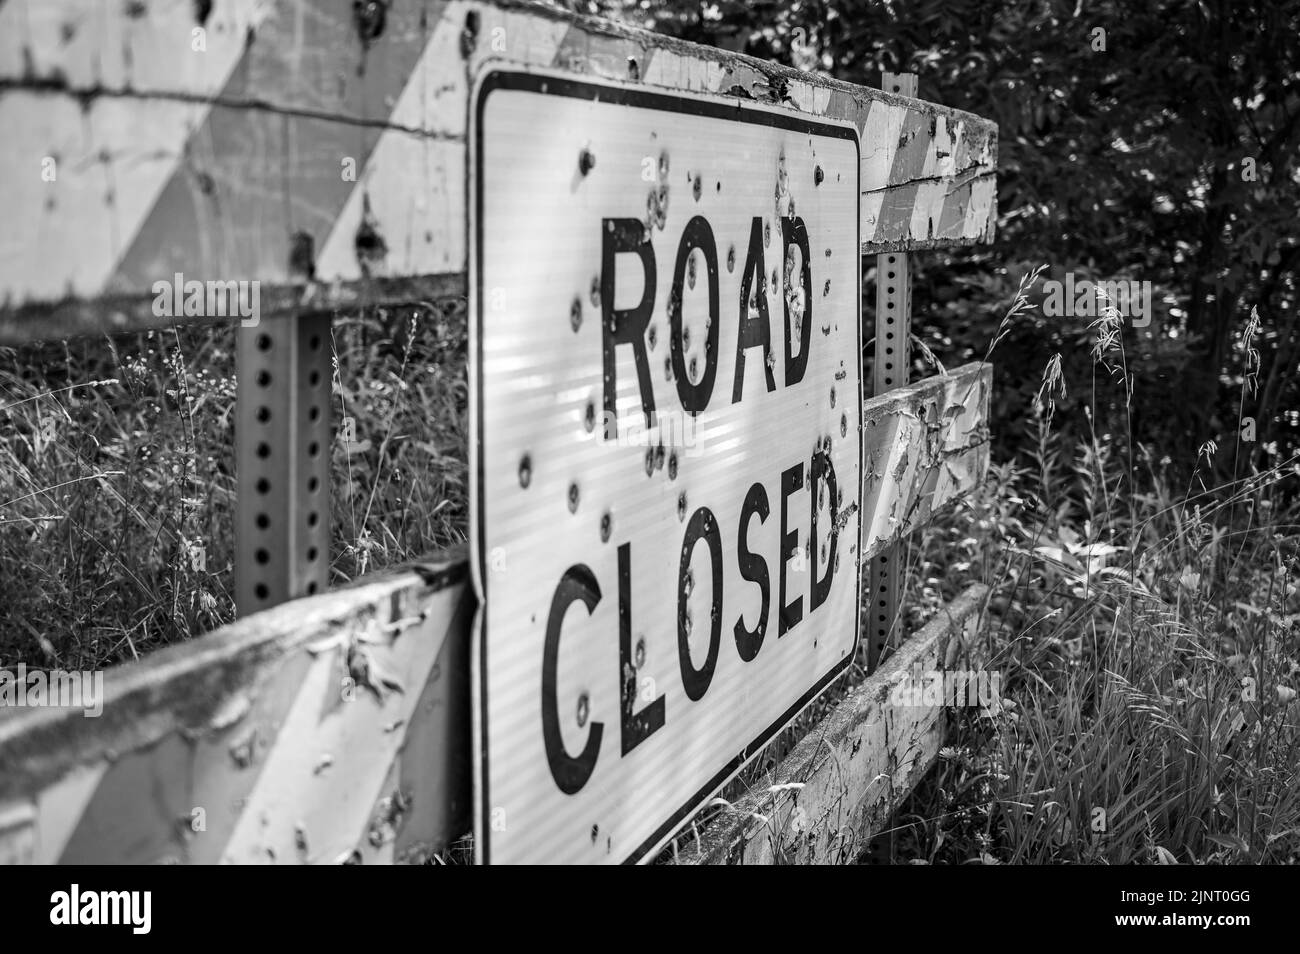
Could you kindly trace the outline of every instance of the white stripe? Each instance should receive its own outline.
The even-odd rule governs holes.
[[[930,222],[933,221],[936,230],[941,220],[943,204],[946,195],[948,183],[942,182],[922,182],[918,184],[909,225],[909,236],[915,240],[924,240],[930,237],[929,232]]]
[[[363,216],[367,196],[381,236],[404,236],[406,243],[395,248],[390,244],[384,264],[386,272],[404,275],[459,273],[467,269],[465,190],[467,151],[465,141],[469,94],[466,75],[477,70],[448,70],[447,64],[461,60],[460,45],[466,13],[472,8],[481,15],[476,61],[502,58],[537,66],[550,65],[570,25],[516,12],[453,1],[444,10],[392,112],[391,123],[455,138],[424,139],[398,131],[383,132],[315,260],[318,280],[358,280],[362,274],[355,252],[355,237]]]
[[[269,751],[262,769],[223,852],[223,861],[238,863],[293,862],[328,863],[351,851],[367,830],[373,808],[381,796],[392,794],[383,788],[440,649],[462,591],[453,587],[430,601],[426,622],[402,631],[391,646],[368,645],[373,663],[401,683],[403,692],[387,691],[382,705],[367,687],[356,686],[353,701],[340,701],[326,712],[327,703],[339,699],[347,632],[341,634],[340,645],[315,657]],[[306,840],[306,857],[298,847],[296,831],[300,825]],[[322,768],[326,755],[332,763]]]
[[[105,286],[165,187],[180,165],[189,134],[205,122],[209,109],[204,103],[97,97],[87,107],[67,96],[10,89],[0,96],[0,206],[13,226],[0,237],[0,300],[25,301],[60,298],[68,292],[85,297],[115,290]],[[167,90],[211,97],[221,90],[244,52],[245,28],[264,15],[252,0],[216,5],[204,37],[206,52],[192,50],[193,9],[189,3],[155,4],[137,21],[120,14],[120,5],[77,0],[34,3],[12,0],[0,7],[0,77],[18,81],[23,77],[25,49],[32,50],[37,78],[61,74],[76,88],[129,86],[137,92]],[[74,24],[73,38],[65,44],[59,36],[64,23]],[[54,181],[42,178],[47,169],[53,169]]]
[[[265,0],[222,0],[212,4],[207,22],[201,27],[195,18],[193,2],[150,2],[139,17],[125,12],[129,4],[99,0],[9,0],[0,7],[0,78],[18,81],[29,78],[29,71],[40,80],[59,76],[74,90],[101,86],[110,90],[129,89],[136,93],[170,92],[206,96],[220,90],[245,49],[247,29],[258,27],[269,13]]]
[[[74,771],[42,792],[37,799],[36,831],[37,835],[37,863],[47,865],[58,863],[73,833],[80,823],[110,764],[102,761],[96,765]],[[102,859],[109,862],[115,859]]]
[[[801,81],[792,81],[789,86],[789,95],[791,99],[801,111],[818,115],[825,115],[830,101],[832,89]]]
[[[984,235],[991,226],[990,219],[993,201],[996,191],[996,181],[991,175],[973,181],[962,234],[964,238],[976,238]]]
[[[646,84],[696,92],[718,92],[729,70],[721,63],[692,56],[683,56],[665,49],[658,49],[641,77]]]
[[[878,101],[871,101],[861,139],[861,188],[863,192],[861,207],[861,231],[864,241],[870,241],[875,237],[880,213],[898,145],[898,140],[906,110]]]

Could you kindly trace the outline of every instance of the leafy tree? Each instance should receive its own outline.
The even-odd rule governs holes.
[[[1222,468],[1231,470],[1239,413],[1257,419],[1257,442],[1242,446],[1242,457],[1264,464],[1293,454],[1300,445],[1300,312],[1297,308],[1300,234],[1296,221],[1300,191],[1300,3],[1295,0],[1100,0],[918,0],[906,3],[853,0],[604,1],[593,6],[664,33],[824,72],[850,82],[879,86],[881,70],[917,72],[921,97],[994,119],[1000,127],[998,241],[992,248],[916,255],[916,333],[943,342],[942,357],[981,356],[1020,276],[1038,262],[1050,265],[1044,278],[1081,277],[1151,281],[1155,316],[1146,329],[1125,328],[1122,342],[1135,389],[1128,409],[1122,385],[1093,377],[1087,319],[1035,317],[1023,323],[995,354],[1008,424],[1021,417],[1047,355],[1060,351],[1069,392],[1056,413],[1066,427],[1083,427],[1082,406],[1095,406],[1099,427],[1121,430],[1130,414],[1135,435],[1190,467],[1202,440],[1218,441]],[[1259,351],[1258,388],[1245,393],[1252,348]],[[1260,332],[1246,340],[1250,309],[1258,308]],[[996,429],[1014,447],[1016,427]]]

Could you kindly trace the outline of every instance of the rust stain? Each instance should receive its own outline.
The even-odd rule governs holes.
[[[475,51],[480,24],[480,17],[477,11],[471,10],[466,15],[465,24],[460,37],[460,51],[463,58],[469,59]]]
[[[385,28],[387,12],[387,0],[354,0],[353,7],[353,21],[359,38],[364,48],[381,36]]]
[[[413,803],[411,796],[398,789],[392,795],[382,798],[377,805],[368,829],[367,838],[372,847],[379,848],[395,839]]]
[[[357,260],[363,274],[369,277],[372,271],[376,271],[381,267],[388,250],[385,242],[378,228],[378,222],[371,209],[369,195],[364,195],[363,200],[363,209],[362,220],[357,230],[354,241]]]
[[[288,271],[291,278],[301,278],[312,280],[315,275],[315,264],[314,241],[311,235],[304,231],[296,231],[291,238]]]
[[[256,754],[258,736],[256,728],[252,728],[239,739],[232,743],[229,749],[229,753],[237,768],[242,769],[248,768],[254,761]]]

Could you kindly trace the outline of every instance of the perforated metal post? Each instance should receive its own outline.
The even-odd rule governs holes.
[[[908,256],[904,253],[893,252],[877,255],[876,302],[873,395],[908,384],[910,360],[911,290]],[[899,615],[899,586],[902,545],[897,543],[873,558],[868,571],[868,633],[866,662],[868,671],[874,671],[894,634]],[[913,73],[894,73],[884,72],[881,86],[886,91],[912,97],[917,96],[917,76]]]
[[[237,351],[238,380],[236,445],[237,487],[235,570],[236,610],[241,617],[297,597],[323,591],[328,583],[329,553],[329,477],[331,356],[329,315],[297,315],[263,319],[257,326],[239,328]]]

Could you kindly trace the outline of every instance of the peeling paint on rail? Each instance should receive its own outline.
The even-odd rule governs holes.
[[[293,601],[106,673],[104,715],[86,720],[80,712],[48,708],[0,711],[0,861],[119,863],[246,861],[289,863],[421,861],[470,828],[469,639],[474,602],[468,584],[468,557],[463,549],[318,596]],[[975,487],[987,467],[988,365],[972,364],[864,403],[864,448],[881,473],[905,461],[900,478],[864,486],[864,560]],[[926,450],[920,429],[886,424],[888,420],[931,421],[941,437]],[[952,409],[963,397],[967,402],[942,425],[938,408]],[[359,646],[367,651],[364,671],[354,653]]]
[[[464,282],[467,254],[465,194],[467,105],[473,80],[488,62],[551,69],[662,88],[754,100],[813,116],[852,121],[862,133],[861,210],[864,253],[991,242],[996,214],[997,127],[970,114],[519,0],[437,0],[401,5],[322,0],[303,18],[293,0],[227,0],[198,17],[192,4],[151,4],[128,16],[125,6],[89,0],[7,0],[0,12],[0,200],[15,223],[0,251],[0,343],[163,324],[150,311],[152,284],[178,273],[202,280],[257,280],[280,307],[409,302],[412,283]]]
[[[890,691],[914,666],[934,670],[973,645],[988,588],[977,584],[966,590],[901,647],[882,668],[856,687],[775,766],[768,777],[753,785],[749,793],[725,806],[703,827],[697,842],[678,853],[677,864],[853,864],[938,755],[944,715],[940,707],[898,707],[889,704]]]

